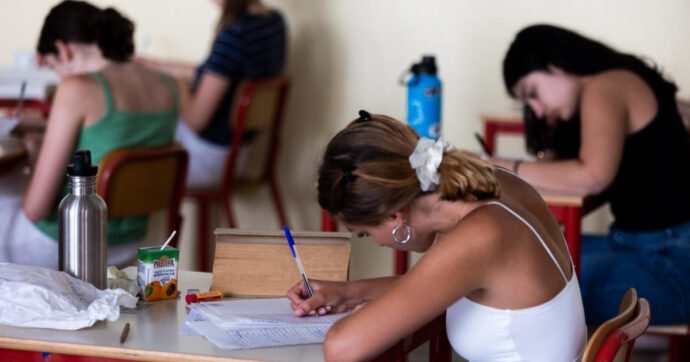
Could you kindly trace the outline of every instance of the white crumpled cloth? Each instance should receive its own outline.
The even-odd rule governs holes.
[[[23,327],[31,327],[73,330],[91,326],[97,321],[106,319],[113,321],[119,318],[120,306],[135,308],[138,299],[121,289],[99,290],[92,285],[62,272],[45,268],[7,263],[0,263],[0,324]]]

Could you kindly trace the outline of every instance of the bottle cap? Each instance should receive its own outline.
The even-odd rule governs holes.
[[[97,174],[98,168],[97,166],[91,164],[91,155],[89,150],[78,150],[73,156],[72,161],[67,168],[67,172],[69,176],[78,176],[82,177],[87,176],[94,176]]]
[[[198,300],[198,298],[196,294],[188,294],[185,296],[185,300],[187,304],[196,303]]]
[[[424,74],[428,74],[435,75],[437,72],[437,68],[435,62],[435,57],[433,56],[427,55],[422,57],[422,62],[418,64],[418,69],[419,73]]]

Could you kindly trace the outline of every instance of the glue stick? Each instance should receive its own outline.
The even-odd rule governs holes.
[[[218,300],[221,300],[223,297],[223,293],[220,291],[208,291],[210,292],[195,293],[186,295],[185,298],[187,304],[199,302]]]

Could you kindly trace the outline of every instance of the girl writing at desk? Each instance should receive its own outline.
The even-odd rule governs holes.
[[[491,160],[496,164],[509,168],[531,184],[541,188],[557,190],[581,195],[596,194],[606,191],[615,220],[607,237],[583,237],[581,271],[584,302],[588,324],[596,325],[616,315],[619,301],[629,287],[635,287],[639,295],[648,299],[652,309],[652,324],[690,323],[690,196],[690,140],[681,119],[675,97],[677,88],[656,70],[634,56],[618,52],[600,43],[565,29],[547,25],[536,25],[524,29],[517,34],[504,59],[503,72],[506,88],[511,96],[521,101],[539,117],[553,124],[579,117],[581,130],[579,152],[575,158],[559,161],[523,162]]]
[[[117,148],[136,146],[156,146],[172,143],[177,115],[177,97],[173,82],[168,78],[130,61],[134,50],[133,38],[134,24],[112,8],[102,10],[85,2],[75,1],[64,1],[53,8],[45,19],[38,43],[37,50],[43,62],[55,70],[61,78],[55,96],[38,157],[29,180],[20,171],[0,178],[0,261],[57,268],[58,260],[58,230],[57,207],[67,191],[65,175],[67,166],[74,152],[79,149],[90,149],[93,163],[97,164],[104,155]],[[109,220],[108,228],[108,265],[115,265],[130,261],[136,254],[138,241],[144,238],[146,231],[146,218]]]
[[[329,330],[324,346],[326,360],[360,360],[371,358],[445,311],[449,340],[458,353],[469,360],[497,360],[499,356],[513,360],[555,361],[577,360],[585,347],[586,331],[579,287],[562,233],[544,202],[531,186],[509,171],[489,165],[468,152],[453,148],[443,142],[419,137],[412,128],[394,119],[361,111],[360,117],[335,136],[327,146],[319,172],[318,189],[320,205],[355,234],[371,236],[378,245],[426,253],[405,276],[342,282],[311,281],[314,294],[310,299],[302,282],[296,285],[286,293],[297,315],[330,311],[338,312],[361,306],[356,312],[338,322]]]

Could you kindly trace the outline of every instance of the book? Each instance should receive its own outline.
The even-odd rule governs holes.
[[[216,242],[215,257],[213,267],[213,276],[211,290],[219,290],[229,296],[275,297],[284,296],[287,290],[301,280],[301,275],[282,231],[257,231],[219,228],[215,230]],[[335,281],[346,281],[348,277],[351,233],[342,232],[297,232],[292,233],[307,276],[311,279]]]

